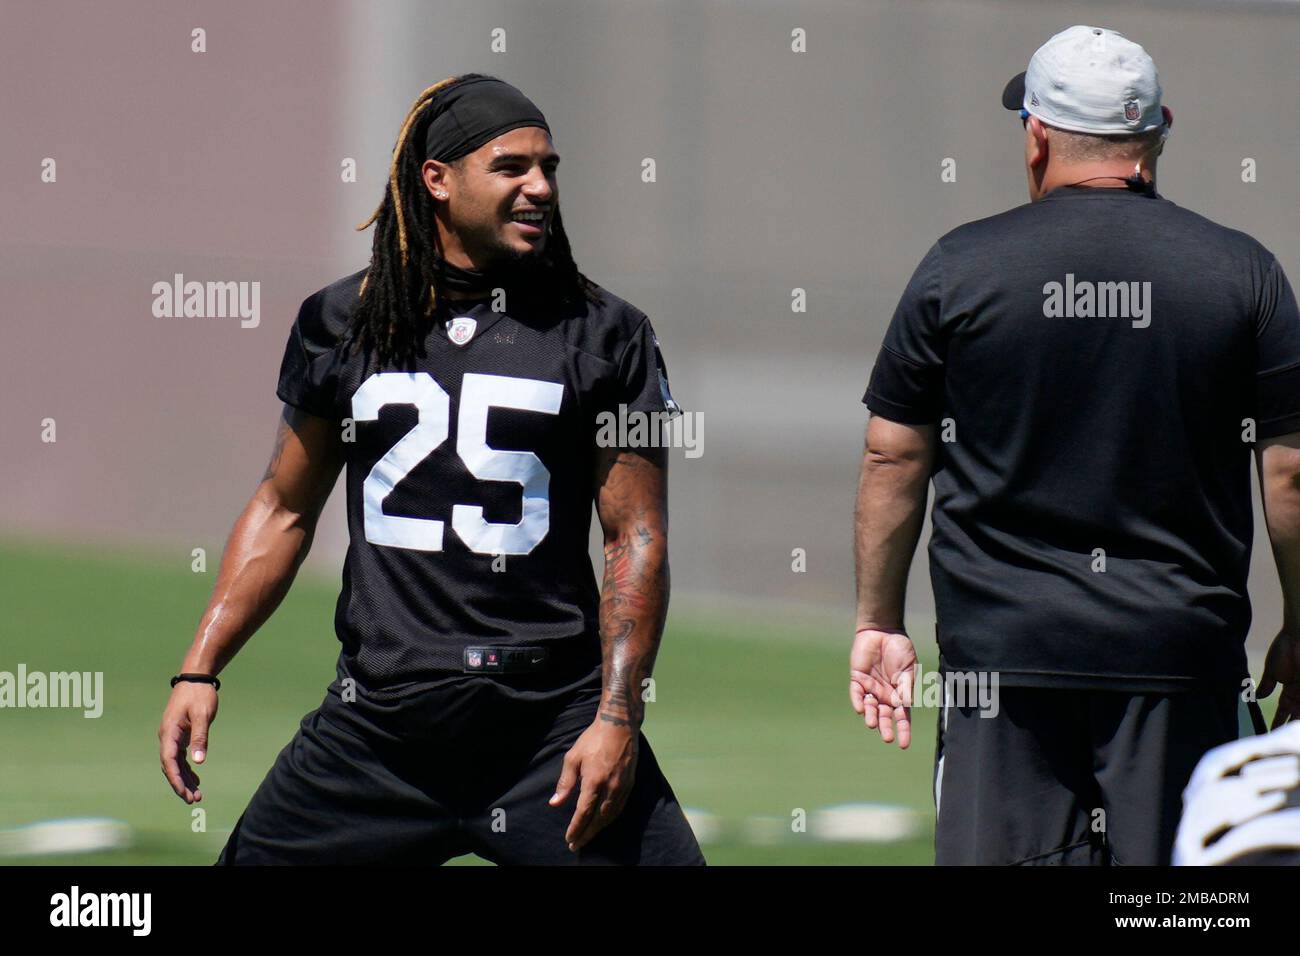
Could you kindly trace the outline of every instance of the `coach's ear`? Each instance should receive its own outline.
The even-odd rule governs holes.
[[[1036,170],[1045,165],[1049,156],[1049,149],[1048,134],[1046,128],[1039,118],[1031,115],[1028,120],[1025,127],[1026,137],[1026,165],[1031,170]]]

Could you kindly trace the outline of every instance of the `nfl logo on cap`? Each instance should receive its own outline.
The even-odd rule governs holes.
[[[1166,125],[1161,104],[1161,89],[1155,63],[1143,48],[1113,30],[1077,24],[1053,36],[1033,53],[1026,72],[1012,78],[1004,90],[1001,104],[1009,110],[1029,112],[1051,128],[1098,135],[1123,135],[1160,129]]]
[[[464,346],[472,337],[476,328],[476,320],[469,317],[456,317],[447,322],[447,333],[450,341],[457,346]]]

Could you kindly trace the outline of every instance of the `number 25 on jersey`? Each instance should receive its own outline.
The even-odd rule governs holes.
[[[452,528],[470,550],[482,554],[527,555],[545,538],[550,526],[549,471],[533,452],[491,448],[486,442],[487,418],[492,406],[557,415],[563,398],[563,384],[543,381],[467,372],[463,377],[458,413],[456,451],[472,475],[482,480],[515,482],[521,486],[522,510],[518,524],[487,522],[480,505],[454,504],[451,515]],[[383,501],[409,473],[449,437],[450,395],[426,372],[380,372],[369,377],[352,397],[352,414],[356,422],[375,421],[384,405],[414,405],[419,421],[372,468],[363,485],[365,538],[370,544],[426,551],[443,550],[444,521],[384,514]]]

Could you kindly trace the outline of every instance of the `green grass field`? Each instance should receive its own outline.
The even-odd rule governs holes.
[[[0,671],[103,671],[104,714],[92,720],[71,709],[6,709],[0,712],[0,830],[59,817],[108,817],[130,824],[136,836],[130,848],[89,854],[5,858],[4,863],[209,864],[281,747],[290,739],[302,715],[318,706],[332,674],[338,646],[331,627],[337,582],[303,575],[280,610],[224,673],[220,707],[202,776],[207,832],[195,832],[190,809],[172,794],[158,767],[156,731],[169,686],[209,592],[216,569],[193,574],[184,555],[168,565],[137,556],[9,542],[0,545],[0,603],[4,616]],[[775,627],[759,617],[718,626],[676,614],[670,618],[645,730],[684,807],[709,813],[716,823],[702,841],[707,858],[714,864],[926,864],[932,861],[930,776],[935,725],[933,712],[914,710],[915,742],[906,753],[870,737],[846,703],[846,635]],[[830,842],[793,830],[794,813],[859,801],[900,805],[915,810],[914,836],[895,842]]]

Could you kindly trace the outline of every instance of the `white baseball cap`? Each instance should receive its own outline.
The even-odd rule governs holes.
[[[1012,78],[1003,91],[1002,102],[1007,109],[1025,111],[1051,126],[1068,131],[1106,135],[1132,134],[1160,128],[1165,124],[1161,106],[1161,90],[1155,63],[1142,47],[1113,30],[1077,24],[1053,36],[1033,54],[1026,72]]]

